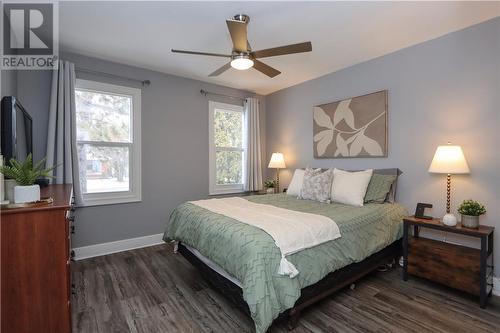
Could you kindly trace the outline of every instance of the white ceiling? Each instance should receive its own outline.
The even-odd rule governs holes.
[[[254,2],[61,2],[60,7],[60,41],[62,50],[69,51],[154,70],[255,92],[262,94],[267,94],[424,41],[429,40],[500,15],[500,2]],[[262,59],[283,73],[274,78],[269,78],[255,70],[239,71],[232,69],[215,78],[208,78],[208,74],[224,64],[227,60],[223,58],[175,54],[170,52],[171,48],[230,54],[232,45],[224,20],[238,13],[244,13],[250,16],[248,31],[249,41],[253,50],[261,49],[310,40],[313,46],[313,52]]]

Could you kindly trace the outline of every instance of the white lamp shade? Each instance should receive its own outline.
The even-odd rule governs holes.
[[[456,145],[445,145],[441,146],[438,146],[428,171],[431,173],[458,174],[466,174],[470,172],[469,168],[461,147]]]
[[[281,153],[273,153],[271,159],[269,163],[268,168],[286,168],[286,167],[283,154]]]

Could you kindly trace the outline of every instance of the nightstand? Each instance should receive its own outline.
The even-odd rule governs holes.
[[[252,192],[252,195],[264,195],[269,194],[265,191],[267,190],[262,190],[258,191]]]
[[[444,225],[440,220],[435,219],[429,220],[412,217],[403,218],[404,225],[403,234],[403,269],[402,278],[406,281],[409,275],[419,276],[468,293],[478,296],[481,309],[486,307],[487,297],[491,295],[493,287],[493,237],[494,227],[485,226],[481,225],[478,229],[471,229],[463,227],[459,224],[453,227]],[[420,228],[426,228],[463,235],[480,239],[481,247],[477,249],[442,241],[419,237]],[[410,228],[413,228],[413,236],[410,236]]]

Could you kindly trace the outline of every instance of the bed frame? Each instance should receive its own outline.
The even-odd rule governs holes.
[[[302,310],[307,307],[322,300],[337,291],[355,282],[369,273],[375,270],[380,266],[394,261],[398,262],[402,252],[401,240],[397,240],[380,251],[375,253],[358,263],[354,263],[331,273],[316,283],[301,290],[301,295],[295,304],[294,307],[280,314],[280,318],[286,318],[288,321],[287,325],[289,330],[294,329],[297,325]],[[190,263],[200,270],[202,276],[214,287],[233,302],[236,306],[249,315],[251,315],[247,304],[243,298],[243,292],[241,288],[209,267],[179,242],[178,250]]]

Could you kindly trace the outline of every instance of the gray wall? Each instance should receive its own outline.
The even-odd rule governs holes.
[[[77,247],[161,233],[173,208],[183,202],[207,196],[209,184],[208,161],[208,99],[200,94],[200,89],[242,97],[252,95],[246,92],[138,68],[69,53],[62,53],[61,58],[74,62],[77,67],[121,75],[127,77],[151,80],[151,85],[142,89],[142,202],[135,203],[79,208],[76,214],[76,232],[72,246]],[[51,76],[49,71],[26,71],[19,77],[18,88],[18,95],[34,118],[40,121],[35,123],[38,131],[37,140],[41,142],[36,153],[42,157],[45,153],[45,144]],[[118,84],[139,87],[141,85],[129,81],[85,74],[77,72],[77,77]],[[261,124],[265,142],[265,100],[258,96],[261,101]],[[236,101],[218,98],[221,102],[234,103]],[[263,158],[266,150],[264,145]]]
[[[17,77],[17,97],[33,119],[33,159],[37,161],[45,157],[49,106],[52,75],[52,71],[44,70],[38,70],[34,71],[26,70],[19,70]]]
[[[1,70],[1,81],[0,79],[1,85],[1,95],[2,97],[7,96],[15,96],[17,93],[17,72],[19,71],[13,70]]]
[[[452,176],[452,209],[456,212],[457,205],[464,199],[473,198],[487,205],[488,213],[481,218],[481,223],[496,226],[496,276],[500,275],[500,199],[500,96],[500,18],[479,25],[372,60],[266,96],[267,110],[267,153],[269,158],[273,151],[282,151],[285,155],[288,169],[282,173],[283,185],[287,184],[294,168],[308,166],[349,168],[353,169],[366,168],[398,167],[404,171],[398,186],[398,198],[412,213],[417,202],[429,202],[435,204],[431,214],[435,216],[442,216],[445,211],[445,175],[431,175],[427,171],[437,145],[444,144],[448,141],[462,146],[471,170],[471,175]],[[351,159],[314,159],[312,147],[312,106],[376,91],[389,89],[389,158]],[[448,235],[448,240],[466,242],[466,239],[455,239]],[[268,172],[269,177],[273,177],[273,172]]]

